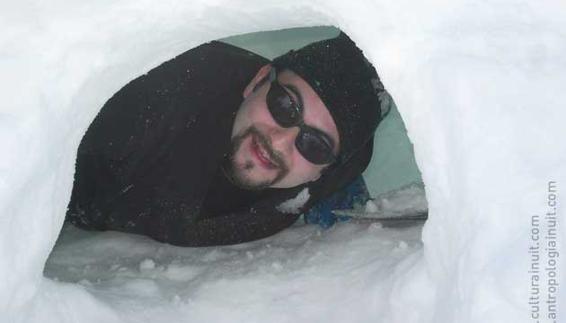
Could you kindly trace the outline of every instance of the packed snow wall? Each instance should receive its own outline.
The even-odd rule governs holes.
[[[302,26],[333,25],[343,30],[363,49],[367,58],[377,67],[383,81],[396,102],[414,146],[416,160],[425,182],[430,216],[423,233],[424,253],[400,264],[384,315],[388,322],[528,322],[533,310],[528,305],[532,284],[530,248],[533,242],[533,227],[547,230],[551,223],[546,214],[554,212],[558,221],[563,219],[566,147],[563,143],[566,93],[562,91],[566,78],[566,6],[554,0],[535,4],[525,1],[495,1],[488,3],[465,1],[415,3],[407,1],[244,1],[190,1],[169,0],[158,3],[131,1],[84,3],[64,1],[4,4],[0,14],[0,79],[3,100],[0,116],[0,143],[3,156],[0,160],[0,308],[1,322],[74,321],[123,321],[119,314],[100,306],[92,296],[78,286],[57,283],[42,277],[43,266],[60,230],[71,189],[75,151],[86,128],[106,100],[129,81],[178,54],[207,41],[241,33]],[[564,282],[563,262],[558,257],[556,275]],[[562,291],[558,304],[566,304]],[[564,225],[557,227],[563,238]],[[541,216],[534,225],[533,215]],[[558,249],[564,241],[557,238]]]

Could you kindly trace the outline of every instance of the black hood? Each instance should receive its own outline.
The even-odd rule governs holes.
[[[361,149],[367,149],[367,142],[373,140],[374,132],[382,118],[381,99],[384,88],[375,69],[365,58],[362,52],[347,35],[341,33],[338,37],[313,43],[298,50],[294,50],[274,59],[272,63],[274,67],[280,70],[289,69],[297,74],[311,86],[325,104],[336,123],[340,138],[340,151],[338,163],[344,164]]]

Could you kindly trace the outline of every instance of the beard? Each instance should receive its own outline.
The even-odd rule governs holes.
[[[225,158],[222,165],[222,169],[227,178],[235,185],[241,188],[252,190],[261,190],[270,187],[283,179],[289,172],[289,170],[280,154],[274,151],[268,138],[261,133],[257,128],[251,126],[243,132],[235,136],[232,140],[232,150]],[[274,165],[277,172],[273,179],[255,180],[248,174],[255,172],[259,165],[248,158],[242,163],[236,162],[236,155],[243,143],[248,137],[255,137],[257,144],[262,146]]]

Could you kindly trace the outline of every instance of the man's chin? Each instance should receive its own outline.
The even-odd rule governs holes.
[[[241,175],[235,175],[232,180],[234,184],[242,188],[250,190],[260,190],[265,189],[271,187],[274,183],[275,179],[269,180],[262,179],[262,180],[251,178],[247,176],[243,175],[239,174]]]
[[[265,179],[267,178],[256,178],[250,174],[257,165],[253,165],[249,163],[240,165],[233,160],[229,160],[224,165],[223,169],[225,176],[229,179],[231,183],[241,188],[249,190],[259,190],[267,188],[274,184],[278,178]]]

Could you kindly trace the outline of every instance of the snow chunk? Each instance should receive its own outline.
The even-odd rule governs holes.
[[[300,208],[307,202],[310,197],[310,194],[308,188],[304,188],[296,197],[288,200],[282,203],[276,207],[277,210],[284,213],[299,214],[300,212]]]
[[[375,213],[379,211],[379,209],[375,203],[371,200],[368,200],[366,203],[365,208],[365,212],[371,213]]]
[[[139,266],[139,270],[142,271],[146,271],[155,269],[155,262],[151,259],[147,258],[140,262]]]

